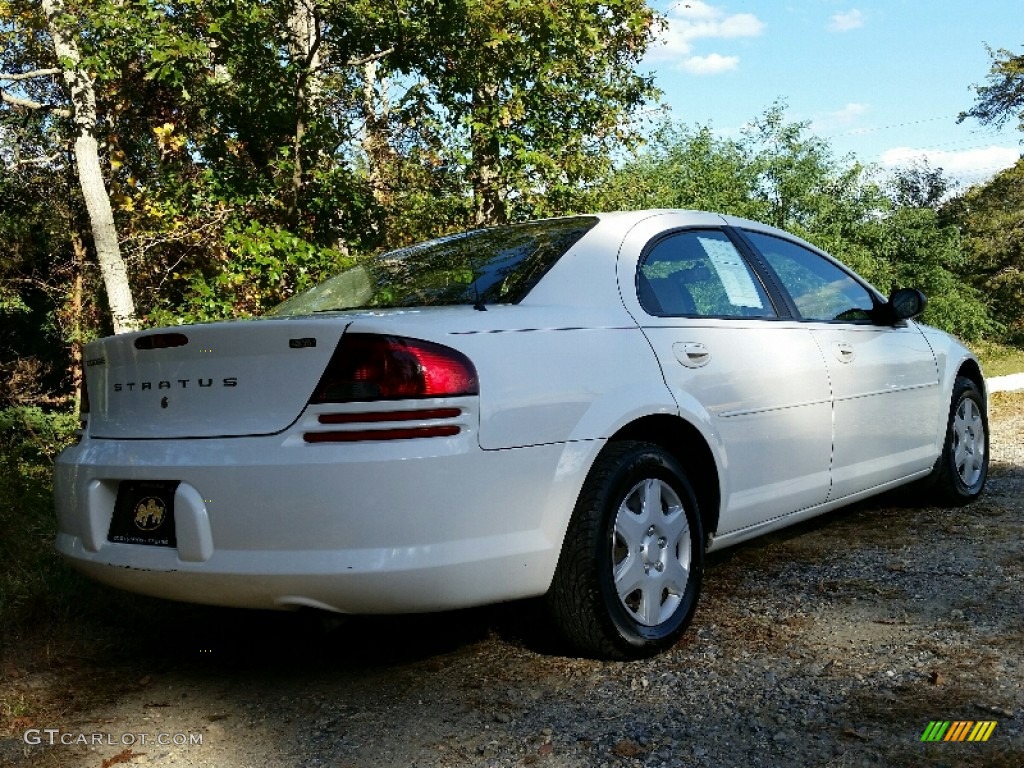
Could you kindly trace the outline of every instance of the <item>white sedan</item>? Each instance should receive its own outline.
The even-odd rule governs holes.
[[[926,299],[916,290],[897,290],[888,300],[841,264],[802,240],[756,222],[695,211],[648,211],[572,217],[493,228],[448,237],[372,258],[291,299],[260,319],[152,330],[95,341],[85,349],[88,396],[80,442],[62,453],[56,468],[57,550],[82,572],[116,587],[171,599],[256,608],[312,607],[356,614],[436,611],[544,595],[555,627],[583,653],[614,658],[646,656],[675,644],[692,617],[700,593],[704,554],[915,480],[941,503],[966,503],[981,493],[988,469],[987,397],[979,362],[955,338],[914,321]]]

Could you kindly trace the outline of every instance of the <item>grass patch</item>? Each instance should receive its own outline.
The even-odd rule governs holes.
[[[1024,348],[989,342],[979,342],[972,345],[972,349],[979,358],[986,377],[1007,375],[1024,372]]]

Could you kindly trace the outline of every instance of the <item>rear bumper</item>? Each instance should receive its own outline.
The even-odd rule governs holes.
[[[471,429],[452,437],[343,444],[308,444],[292,433],[272,437],[187,440],[86,440],[62,453],[56,466],[57,551],[88,576],[115,587],[176,600],[243,607],[274,608],[313,606],[351,613],[393,613],[443,610],[543,594],[549,585],[582,478],[566,468],[587,467],[600,446],[594,441],[495,451],[481,450]],[[114,543],[106,540],[121,480],[179,480],[175,501],[176,548]]]
[[[208,562],[197,564],[181,561],[173,551],[160,553],[127,551],[145,549],[134,545],[107,544],[97,553],[86,551],[79,537],[59,532],[55,547],[77,570],[98,581],[120,589],[172,600],[234,607],[276,609],[307,607],[357,614],[431,612],[486,604],[543,594],[549,586],[552,571],[550,547],[536,536],[502,537],[491,541],[453,542],[440,553],[437,547],[393,551],[382,548],[357,551],[216,551]]]

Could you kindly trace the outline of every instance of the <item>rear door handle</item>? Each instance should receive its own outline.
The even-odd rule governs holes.
[[[711,357],[710,353],[704,344],[696,342],[677,342],[673,344],[673,352],[677,360],[683,365],[690,368],[698,368],[705,365],[710,361]]]

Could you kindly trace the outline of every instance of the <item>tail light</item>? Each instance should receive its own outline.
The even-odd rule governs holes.
[[[433,342],[400,337],[371,334],[347,333],[343,337],[310,399],[310,404],[464,396],[479,394],[477,371],[471,361],[459,351]]]

